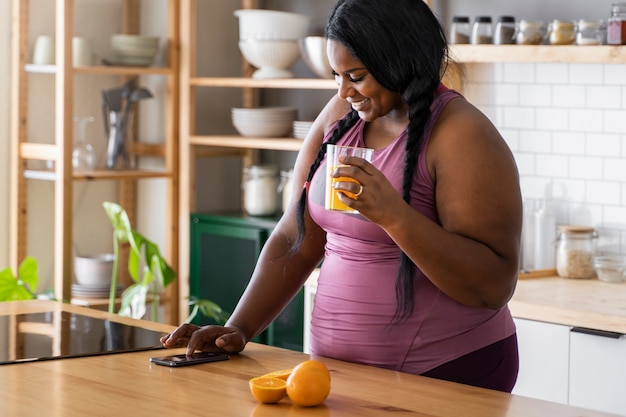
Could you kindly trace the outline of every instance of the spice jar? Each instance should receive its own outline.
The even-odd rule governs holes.
[[[512,16],[501,16],[496,24],[494,34],[494,44],[498,45],[511,44],[515,44],[516,42],[515,35],[516,31],[515,18]]]
[[[554,20],[550,25],[550,31],[549,40],[551,45],[569,45],[574,43],[576,38],[576,27],[574,23],[575,22],[567,21]]]
[[[622,45],[626,44],[626,3],[612,3],[612,9],[611,16],[608,20],[607,27],[607,43],[614,45]]]
[[[557,240],[556,260],[557,268],[557,274],[562,277],[581,279],[587,279],[594,277],[594,269],[593,260],[595,249],[595,242],[597,235],[594,228],[582,226],[562,226],[558,228],[559,232]]]
[[[605,43],[606,33],[606,28],[603,21],[593,21],[579,20],[577,27],[576,43],[579,45],[601,45]]]
[[[256,216],[266,216],[275,214],[278,208],[277,201],[277,191],[279,182],[278,173],[278,168],[274,165],[253,165],[244,169],[244,181],[243,185],[244,193],[244,202],[245,210],[249,215]]]
[[[472,28],[471,43],[474,44],[493,44],[492,27],[492,21],[491,17],[487,16],[477,16]]]
[[[539,45],[543,43],[546,33],[546,27],[545,23],[541,21],[537,21],[521,20],[519,23],[519,29],[517,33],[517,43],[524,45]]]
[[[452,44],[470,44],[470,22],[469,17],[465,16],[454,16],[452,20],[449,43]]]

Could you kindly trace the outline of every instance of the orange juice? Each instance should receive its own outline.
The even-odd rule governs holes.
[[[326,191],[325,208],[328,210],[340,211],[349,212],[358,212],[351,208],[342,202],[339,198],[339,194],[343,193],[352,198],[355,198],[353,193],[337,190],[333,188],[333,184],[340,182],[350,182],[359,183],[352,178],[348,177],[343,177],[331,178],[330,175],[338,166],[332,166],[328,165],[328,171],[329,173],[328,178],[330,181],[330,185],[326,187]]]

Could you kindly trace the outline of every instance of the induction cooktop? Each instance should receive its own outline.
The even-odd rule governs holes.
[[[0,365],[42,360],[60,359],[163,348],[159,340],[163,333],[131,325],[123,324],[70,312],[53,311],[49,312],[21,314],[10,316],[0,316]]]

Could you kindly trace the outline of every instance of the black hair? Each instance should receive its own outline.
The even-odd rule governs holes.
[[[440,82],[448,56],[446,36],[438,20],[423,0],[339,0],[331,10],[325,31],[326,38],[339,43],[348,49],[353,56],[362,62],[375,79],[385,88],[400,95],[407,105],[409,123],[407,129],[408,138],[405,147],[402,193],[404,201],[410,204],[410,193],[418,160],[418,154],[422,148],[425,127],[431,115],[430,106]],[[414,310],[414,278],[417,266],[402,252],[396,282],[396,312],[393,320],[406,319]],[[321,146],[316,159],[310,168],[307,181],[311,181],[326,152],[326,145],[336,143],[358,120],[358,113],[352,109],[336,126],[329,140]],[[294,249],[302,244],[304,237],[304,215],[306,203],[306,186],[298,203],[298,237],[294,245]]]

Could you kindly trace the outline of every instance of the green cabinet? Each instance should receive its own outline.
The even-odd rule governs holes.
[[[197,213],[191,215],[190,238],[190,295],[214,301],[227,311],[232,312],[248,283],[262,248],[273,229],[278,219],[270,217],[251,217],[240,214],[205,214]],[[303,344],[304,296],[302,289],[269,327],[255,341],[279,347],[302,351]],[[196,319],[196,324],[208,324],[200,322]]]

